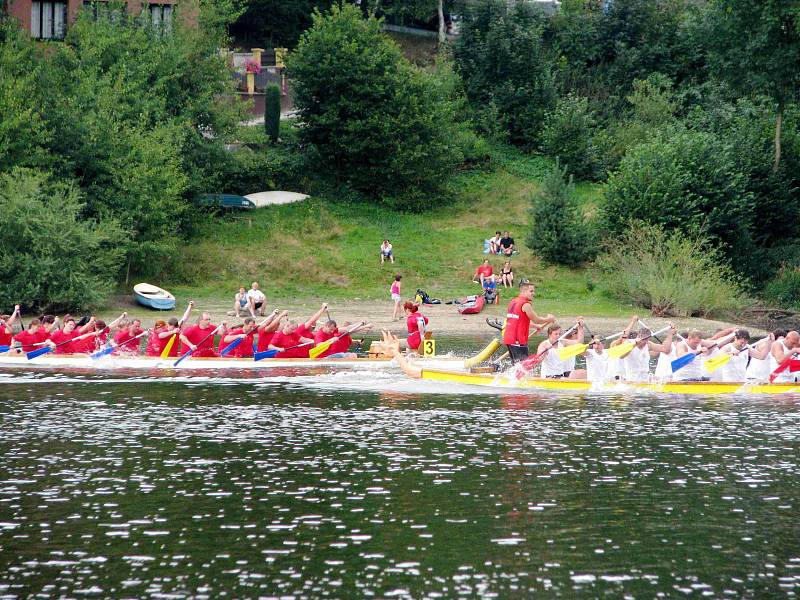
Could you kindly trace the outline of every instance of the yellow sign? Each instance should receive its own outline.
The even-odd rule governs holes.
[[[422,354],[423,358],[434,357],[436,352],[435,351],[435,340],[431,339],[427,339],[422,341]]]

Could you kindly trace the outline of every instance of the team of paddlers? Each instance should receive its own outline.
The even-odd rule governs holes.
[[[623,331],[604,338],[592,335],[588,343],[584,343],[587,327],[583,317],[579,317],[573,327],[563,332],[553,315],[538,316],[531,305],[536,290],[532,282],[522,281],[518,296],[509,303],[503,335],[511,360],[529,371],[539,364],[541,377],[549,378],[586,379],[593,382],[616,380],[643,382],[653,379],[685,381],[710,381],[743,382],[749,380],[788,382],[798,380],[798,372],[786,368],[800,353],[800,334],[796,331],[774,331],[758,342],[751,343],[749,331],[730,327],[706,338],[696,329],[680,336],[673,325],[654,333],[635,315]],[[546,327],[547,338],[539,344],[536,355],[529,356],[528,342],[532,323],[540,330]],[[575,358],[582,354],[586,361],[586,369],[575,369]],[[651,358],[657,359],[655,372],[651,372]]]
[[[26,328],[22,323],[18,305],[12,315],[0,315],[0,348],[5,347],[9,353],[29,353],[45,347],[57,354],[93,354],[108,348],[112,354],[134,356],[142,354],[155,357],[177,357],[189,352],[195,357],[215,357],[248,358],[260,353],[277,358],[308,358],[310,354],[316,358],[342,358],[356,356],[348,351],[353,341],[350,334],[370,329],[372,325],[362,322],[351,325],[346,322],[341,330],[335,321],[329,318],[318,328],[317,323],[329,307],[325,304],[303,323],[287,319],[287,311],[275,310],[259,322],[252,318],[247,318],[241,323],[229,326],[226,322],[214,324],[209,313],[203,311],[196,323],[190,324],[189,318],[194,305],[191,301],[181,319],[158,320],[151,329],[144,330],[140,319],[130,318],[124,313],[109,324],[92,316],[77,320],[68,314],[61,319],[47,314],[29,321]]]

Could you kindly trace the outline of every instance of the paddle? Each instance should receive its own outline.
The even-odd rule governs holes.
[[[673,373],[691,363],[697,356],[703,352],[702,348],[694,352],[690,352],[672,361],[671,366]],[[726,343],[736,334],[730,334],[720,339],[706,349],[709,350],[720,345],[722,343]]]
[[[362,322],[354,325],[342,332],[337,336],[321,342],[313,348],[309,350],[309,358],[315,359],[321,354],[328,350],[332,344],[338,341],[342,337],[351,333],[360,327],[366,324],[363,320]]]
[[[254,355],[254,360],[259,361],[266,358],[272,358],[276,356],[281,351],[276,349],[266,350],[267,351],[257,352]],[[283,352],[293,349],[314,344],[312,340],[311,342],[306,342],[293,346],[283,349]]]
[[[616,346],[613,346],[606,351],[610,359],[615,359],[620,358],[632,350],[636,344],[636,341],[628,340]],[[670,325],[641,339],[646,339],[650,337],[654,337],[669,330],[672,326]]]
[[[559,359],[563,361],[573,357],[584,353],[593,342],[582,344],[576,344],[559,348],[558,353]],[[624,330],[603,338],[603,341],[613,340],[621,336],[624,332]]]
[[[128,343],[132,341],[140,338],[149,332],[149,330],[145,330],[135,336],[128,339],[116,345],[110,345],[105,348],[101,349],[90,355],[91,358],[95,360],[107,355],[111,354],[116,349],[120,346]]]
[[[240,345],[245,338],[241,337],[236,339],[223,349],[223,350],[219,355],[223,357],[228,355],[232,351],[239,345]]]
[[[168,358],[174,344],[180,333],[182,326],[188,318],[191,312],[194,302],[190,300],[188,306],[183,316],[178,323],[178,331],[171,336],[160,355],[160,359],[164,360]]]
[[[724,353],[706,360],[703,366],[709,373],[712,373],[730,361],[734,355],[730,353]],[[768,339],[767,337],[747,345],[738,352],[741,352],[753,348],[764,339]]]
[[[10,346],[4,345],[2,346],[0,346],[0,353],[8,352],[10,350]]]
[[[27,360],[31,360],[39,356],[50,353],[54,349],[61,346],[74,342],[88,336],[93,334],[83,334],[72,339],[61,342],[52,346],[48,345],[38,349],[26,353]],[[0,352],[3,352],[1,345],[0,347]],[[45,343],[46,342],[41,342],[36,345]]]
[[[210,333],[201,340],[195,347],[195,349],[191,349],[186,352],[179,358],[175,362],[172,366],[176,367],[184,360],[193,354],[194,350],[201,345],[210,338],[214,336],[222,326],[222,324],[220,324]]]
[[[556,346],[558,342],[570,335],[579,325],[576,323],[561,335],[552,346],[533,356],[527,358],[518,365],[517,372],[517,379],[521,379],[527,376],[534,367],[542,361],[549,350]]]

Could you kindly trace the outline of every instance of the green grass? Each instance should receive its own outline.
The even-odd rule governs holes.
[[[471,281],[475,268],[488,256],[498,272],[503,259],[482,254],[483,240],[498,230],[510,230],[521,252],[511,260],[517,279],[524,276],[538,283],[538,309],[547,312],[589,312],[597,316],[619,316],[630,309],[587,288],[585,271],[546,266],[524,246],[529,196],[538,186],[537,177],[547,168],[548,160],[503,148],[488,171],[457,174],[447,185],[449,201],[422,214],[403,213],[364,203],[342,203],[331,197],[317,197],[298,204],[266,208],[220,217],[210,217],[166,270],[168,280],[157,282],[182,297],[218,301],[231,298],[239,286],[257,280],[273,299],[385,300],[395,273],[403,276],[403,294],[410,298],[418,287],[445,301],[474,293],[477,287]],[[396,264],[380,264],[379,247],[385,237],[393,242]],[[600,188],[581,186],[585,202],[591,202]]]

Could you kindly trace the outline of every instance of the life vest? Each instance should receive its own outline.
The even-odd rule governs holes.
[[[530,318],[523,310],[524,306],[531,301],[526,297],[520,295],[512,300],[509,305],[507,310],[505,330],[503,334],[503,342],[507,345],[527,345],[530,331]]]

